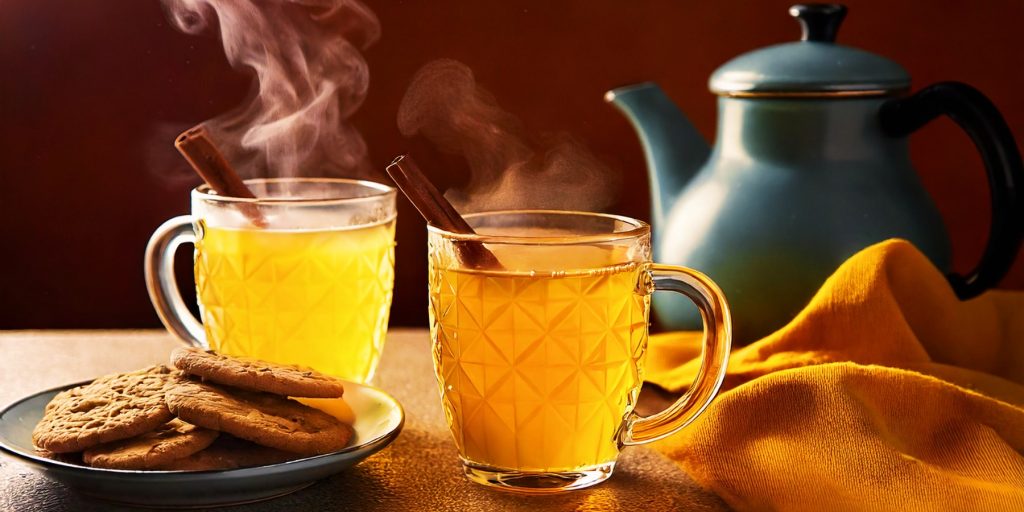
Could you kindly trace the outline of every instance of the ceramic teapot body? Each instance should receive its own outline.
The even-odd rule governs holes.
[[[1022,179],[1020,157],[1011,134],[992,104],[968,85],[950,83],[938,84],[908,97],[891,70],[883,69],[869,93],[847,90],[807,90],[807,84],[787,84],[791,90],[719,94],[716,142],[711,149],[656,84],[642,84],[611,91],[607,98],[628,116],[640,134],[648,161],[653,198],[654,247],[657,260],[703,270],[724,289],[733,311],[734,335],[741,343],[752,341],[784,325],[798,313],[824,281],[847,257],[876,242],[895,237],[910,240],[942,270],[951,267],[950,243],[939,214],[910,163],[906,136],[932,118],[945,113],[962,125],[980,149],[988,169],[993,192],[993,222],[985,258],[967,277],[951,276],[952,285],[962,297],[972,296],[997,282],[1009,268],[1020,244],[1020,209],[1016,184]],[[678,301],[659,297],[654,301],[658,318],[669,328],[698,328],[701,322],[695,310]],[[722,83],[730,62],[712,77],[712,90]],[[887,72],[894,83],[884,82]]]

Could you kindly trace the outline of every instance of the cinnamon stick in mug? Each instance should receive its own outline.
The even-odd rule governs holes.
[[[188,130],[177,137],[175,141],[175,146],[205,183],[219,195],[227,197],[255,199],[257,198],[244,183],[233,167],[229,164],[210,137],[208,132],[204,126],[200,125]],[[266,227],[269,223],[254,204],[244,203],[239,203],[238,208],[256,227]]]
[[[398,187],[430,225],[453,233],[466,234],[476,234],[473,229],[451,204],[443,196],[422,172],[410,156],[407,154],[398,156],[386,167],[386,171]],[[466,267],[477,269],[504,269],[495,255],[480,242],[474,241],[461,241],[455,247],[459,258]]]

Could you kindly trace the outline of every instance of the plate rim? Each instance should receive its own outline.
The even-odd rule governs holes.
[[[327,459],[335,458],[364,449],[372,450],[368,457],[394,441],[403,429],[406,417],[404,407],[395,397],[383,390],[372,385],[340,379],[346,386],[353,385],[358,388],[364,388],[383,396],[394,405],[399,418],[394,427],[373,438],[358,444],[347,446],[337,451],[271,464],[238,468],[203,470],[138,470],[99,468],[54,460],[33,453],[29,453],[8,444],[4,436],[0,434],[0,452],[30,463],[67,471],[80,472],[93,476],[128,477],[139,477],[145,475],[172,477],[178,475],[190,477],[194,476],[217,475],[242,476],[248,472],[258,473],[271,468],[281,468],[291,465],[299,464],[303,466]],[[0,409],[0,426],[4,423],[3,417],[20,404],[49,393],[57,393],[93,382],[95,378],[35,392],[14,400]]]

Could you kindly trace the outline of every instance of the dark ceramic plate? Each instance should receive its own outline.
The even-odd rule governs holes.
[[[47,459],[36,454],[31,441],[31,431],[42,416],[45,405],[59,392],[81,384],[75,384],[35,394],[13,403],[0,412],[0,451],[19,459],[44,475],[84,494],[105,500],[134,505],[164,507],[199,507],[246,503],[268,499],[293,492],[356,464],[385,447],[397,437],[404,423],[404,413],[399,403],[388,394],[370,386],[346,382],[344,400],[354,416],[353,427],[356,433],[349,446],[337,452],[270,465],[227,470],[201,471],[141,471],[101,469]]]

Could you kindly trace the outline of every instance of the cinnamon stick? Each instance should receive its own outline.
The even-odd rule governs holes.
[[[386,167],[386,171],[404,194],[429,224],[449,232],[464,234],[475,234],[474,230],[437,189],[422,172],[410,156],[407,154],[398,156]],[[454,246],[460,260],[465,266],[475,269],[502,269],[503,267],[494,254],[479,241],[455,241]]]
[[[200,125],[188,130],[177,137],[174,145],[209,187],[221,196],[239,198],[257,198],[244,183],[233,167],[229,164],[210,137],[208,132],[204,126]],[[254,204],[246,203],[239,203],[238,208],[252,223],[259,227],[267,227],[267,221],[260,211]]]

